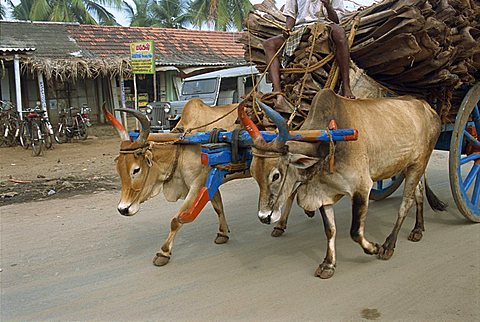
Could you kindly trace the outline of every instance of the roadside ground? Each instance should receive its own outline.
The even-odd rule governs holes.
[[[117,133],[111,126],[91,126],[89,130],[89,137],[84,141],[74,139],[71,143],[59,144],[54,143],[53,149],[44,151],[41,156],[33,157],[30,149],[26,150],[20,146],[14,147],[0,147],[0,206],[8,204],[53,198],[64,197],[74,194],[82,194],[115,189],[119,189],[120,183],[115,168],[115,159],[118,154],[120,140]]]

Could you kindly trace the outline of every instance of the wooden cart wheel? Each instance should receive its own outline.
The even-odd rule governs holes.
[[[464,98],[459,109],[456,119],[450,145],[449,168],[450,184],[453,196],[456,204],[461,213],[468,219],[474,222],[480,222],[480,209],[479,205],[480,197],[480,138],[478,134],[480,134],[480,83],[476,83],[469,91]]]
[[[373,187],[371,190],[369,198],[371,200],[379,201],[385,199],[397,190],[400,186],[405,178],[403,173],[401,173],[387,180],[383,180],[375,182]]]

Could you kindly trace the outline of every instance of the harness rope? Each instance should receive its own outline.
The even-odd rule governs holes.
[[[288,149],[286,149],[285,152],[280,152],[264,150],[265,151],[271,152],[275,153],[271,155],[263,153],[257,153],[253,151],[252,150],[253,155],[254,155],[261,158],[277,158],[287,154],[288,153]],[[279,191],[282,191],[285,183],[288,171],[290,164],[288,161],[287,166],[284,175],[282,176],[282,180]],[[271,210],[269,215],[267,216],[270,217],[272,215],[276,205],[280,196],[280,194],[276,194],[275,200],[272,206],[272,210]]]
[[[152,150],[153,146],[158,143],[148,142],[145,146],[130,150],[120,150],[120,154],[134,154],[136,158],[141,155],[145,155],[146,151],[151,151],[153,155]],[[163,182],[164,184],[169,182],[172,179],[178,165],[179,156],[180,152],[180,145],[176,144],[175,147],[176,147],[175,156],[172,166],[169,171],[165,174]],[[151,166],[149,166],[147,174],[142,185],[142,187],[144,186],[150,170]],[[136,193],[142,189],[133,189]],[[156,163],[153,158],[151,162]]]
[[[297,111],[305,117],[307,116],[299,110],[302,98],[305,85],[307,77],[309,67],[310,67],[311,60],[313,53],[315,45],[316,40],[319,34],[317,24],[315,24],[313,30],[313,37],[307,64],[303,78],[298,99],[293,111],[289,118],[288,123],[287,121],[287,126],[290,127],[293,120],[296,115]]]

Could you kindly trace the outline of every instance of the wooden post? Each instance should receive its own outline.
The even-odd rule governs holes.
[[[123,75],[120,73],[119,77],[121,89],[121,106],[122,108],[126,108],[125,86]],[[121,114],[122,122],[126,130],[128,128],[127,121],[127,116],[125,112],[124,112],[122,113]]]
[[[45,86],[42,72],[39,71],[38,74],[38,82],[39,90],[41,105],[43,111],[47,111],[46,97],[45,92]]]
[[[14,68],[15,80],[16,96],[16,100],[17,110],[19,114],[21,119],[23,119],[23,115],[22,111],[23,109],[22,105],[21,88],[21,82],[20,65],[19,56],[15,54],[14,59]]]
[[[134,92],[134,106],[135,110],[138,110],[138,96],[137,87],[136,78],[136,74],[133,74]],[[135,125],[136,123],[135,129],[138,130],[139,130],[139,123],[137,119],[136,120]]]
[[[156,102],[157,100],[157,86],[156,75],[156,71],[154,67],[153,79],[153,83],[154,95],[153,102]]]

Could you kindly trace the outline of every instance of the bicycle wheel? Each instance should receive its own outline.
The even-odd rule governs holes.
[[[6,141],[5,136],[6,127],[2,120],[1,122],[0,120],[0,146],[6,145]]]
[[[54,139],[50,129],[51,127],[52,126],[45,122],[41,122],[43,123],[41,124],[44,141],[45,147],[47,149],[51,149],[53,145],[53,141]]]
[[[78,135],[79,139],[84,140],[86,140],[88,136],[87,129],[87,127],[83,119],[79,119],[78,122]]]
[[[16,145],[15,135],[17,128],[16,122],[10,121],[6,124],[4,135],[5,133],[5,137],[4,138],[7,146],[12,147]]]
[[[55,141],[59,144],[65,143],[67,142],[67,138],[65,130],[65,124],[63,123],[59,123],[54,135]]]
[[[38,156],[41,154],[43,147],[44,142],[42,136],[41,130],[38,124],[36,123],[32,123],[31,134],[31,140],[32,152],[34,156]]]
[[[28,124],[24,122],[24,123],[21,124],[20,134],[19,137],[21,146],[25,149],[29,149],[28,148],[30,144],[30,136],[28,128]]]

